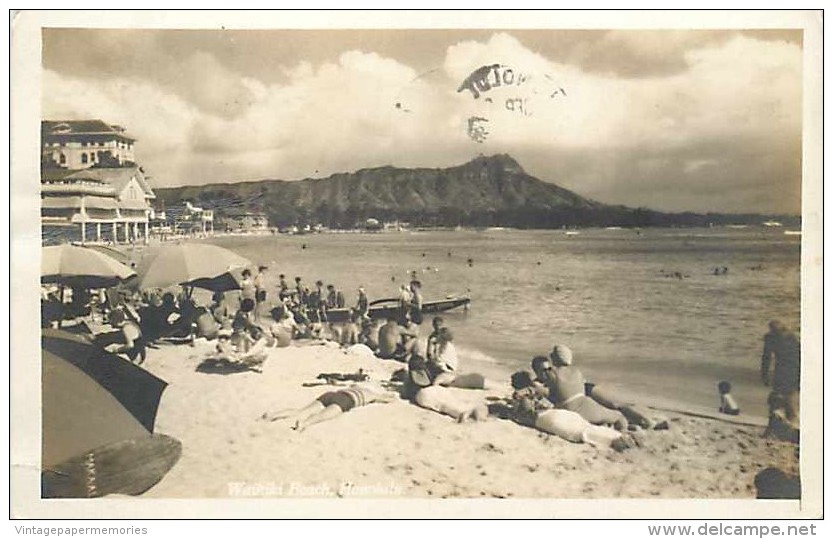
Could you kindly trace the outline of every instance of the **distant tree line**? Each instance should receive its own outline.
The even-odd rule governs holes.
[[[493,210],[465,211],[452,207],[442,207],[430,210],[399,210],[387,208],[342,208],[324,202],[313,208],[295,204],[290,201],[264,201],[257,199],[241,199],[229,193],[214,193],[211,197],[198,196],[199,204],[214,208],[218,216],[224,216],[224,209],[245,209],[265,212],[271,225],[278,228],[321,224],[332,229],[353,229],[371,218],[384,222],[402,221],[420,227],[507,227],[523,229],[549,229],[616,226],[627,228],[668,227],[703,227],[736,224],[756,225],[768,220],[777,220],[787,226],[800,226],[800,217],[779,215],[702,213],[689,212],[669,213],[643,208],[629,208],[621,206],[603,206],[591,208],[517,208]]]

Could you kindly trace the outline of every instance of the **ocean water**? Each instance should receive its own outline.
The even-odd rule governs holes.
[[[220,237],[208,240],[270,267],[268,281],[275,286],[282,272],[290,283],[297,274],[311,286],[318,279],[344,290],[348,303],[355,302],[357,286],[364,285],[371,299],[396,296],[399,285],[409,282],[412,269],[418,271],[426,301],[469,291],[472,308],[445,313],[466,370],[481,370],[494,377],[507,377],[514,369],[527,367],[533,355],[547,354],[557,342],[572,347],[575,360],[590,381],[615,386],[629,393],[717,409],[719,380],[732,381],[733,393],[744,411],[764,415],[767,391],[758,380],[762,341],[769,319],[778,318],[797,330],[800,322],[800,236],[784,235],[781,229],[752,228],[742,229],[704,229],[582,230],[578,232],[499,230],[471,231],[419,231],[375,234],[337,233],[296,236],[283,235]],[[728,267],[727,275],[713,275],[714,267]],[[429,318],[422,326],[425,336],[431,331]]]

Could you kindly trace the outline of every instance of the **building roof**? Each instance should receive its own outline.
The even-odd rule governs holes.
[[[41,131],[42,137],[60,135],[90,135],[94,134],[99,135],[104,134],[117,136],[134,141],[137,139],[125,134],[125,130],[122,126],[108,124],[101,120],[96,119],[94,120],[46,120],[42,121]]]
[[[41,181],[52,181],[59,180],[63,179],[77,171],[69,169],[63,168],[41,168]]]
[[[68,175],[63,177],[63,179],[84,179],[104,182],[110,185],[115,189],[116,193],[120,193],[125,188],[132,178],[135,178],[148,198],[155,198],[155,194],[148,184],[139,166],[132,166],[130,167],[121,167],[103,168],[93,167],[86,169],[75,171]]]

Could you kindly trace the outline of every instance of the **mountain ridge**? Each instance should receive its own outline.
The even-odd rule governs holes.
[[[241,208],[265,212],[272,226],[321,223],[332,228],[352,228],[369,218],[387,221],[399,220],[426,226],[508,226],[523,228],[557,228],[565,226],[691,226],[708,224],[699,213],[670,214],[647,209],[604,204],[581,196],[554,183],[546,182],[527,174],[521,165],[507,153],[488,156],[481,155],[463,164],[445,168],[403,168],[387,165],[331,174],[327,177],[296,180],[269,179],[155,189],[158,200],[171,207],[189,201],[214,210],[221,216],[226,209]],[[741,220],[737,214],[732,222],[751,222],[749,218]]]

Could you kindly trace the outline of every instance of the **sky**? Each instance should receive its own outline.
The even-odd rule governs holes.
[[[531,175],[600,202],[667,211],[801,213],[802,73],[802,31],[668,30],[118,30],[53,28],[43,30],[42,118],[51,120],[98,119],[124,126],[136,140],[136,157],[157,187],[264,179],[294,180],[381,166],[440,168],[462,164],[481,154],[509,153]],[[484,66],[479,87],[475,71]]]

